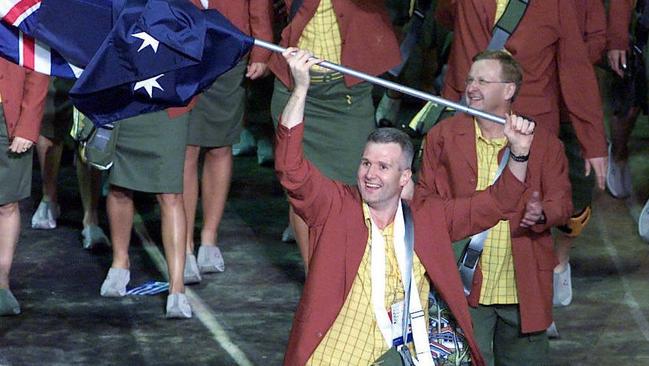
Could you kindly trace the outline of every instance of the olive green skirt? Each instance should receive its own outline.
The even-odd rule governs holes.
[[[137,191],[153,193],[183,193],[183,174],[188,123],[187,114],[171,120],[165,111],[160,111],[130,118],[117,122],[114,130],[116,143],[112,167],[110,171],[109,182],[113,185]]]
[[[219,77],[206,91],[201,94],[196,105],[189,114],[189,128],[187,144],[205,147],[214,147],[229,146],[239,142],[245,107],[245,88],[243,84],[247,64],[245,60],[238,63],[235,67]]]
[[[374,115],[374,109],[371,97],[372,86],[368,83],[361,83],[350,88],[346,87],[342,78],[335,80],[311,84],[307,96],[305,111],[305,130],[303,146],[306,157],[327,177],[350,184],[356,184],[356,178],[359,162],[369,133],[375,128]],[[290,96],[290,92],[280,81],[276,80],[271,105],[271,112],[275,126],[277,126],[279,117]]]
[[[17,202],[31,195],[32,166],[33,156],[33,147],[26,152],[21,154],[10,153],[8,149],[10,145],[7,130],[2,104],[0,104],[0,205]]]

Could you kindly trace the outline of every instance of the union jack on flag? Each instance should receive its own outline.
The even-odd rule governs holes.
[[[44,74],[67,78],[77,78],[83,70],[69,63],[57,52],[44,43],[29,36],[37,24],[38,10],[41,4],[41,0],[0,0],[0,16],[2,20],[0,24],[0,56],[21,66]]]

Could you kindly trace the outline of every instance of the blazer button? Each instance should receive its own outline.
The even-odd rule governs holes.
[[[321,338],[322,336],[322,332],[318,332],[317,335],[318,338]]]

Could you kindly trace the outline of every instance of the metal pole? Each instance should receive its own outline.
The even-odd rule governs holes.
[[[504,124],[506,119],[456,103],[437,96],[432,95],[406,86],[373,76],[327,61],[323,61],[319,65],[326,68],[359,78],[365,81],[375,84],[409,95],[425,100],[443,105],[469,114],[477,117],[486,119],[497,123]],[[286,48],[258,39],[254,39],[254,44],[272,51],[282,53]]]

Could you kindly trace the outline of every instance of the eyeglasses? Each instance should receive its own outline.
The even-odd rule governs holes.
[[[485,86],[489,84],[500,83],[511,83],[514,81],[491,81],[480,78],[476,79],[472,77],[467,77],[465,81],[465,86],[467,86],[467,87],[475,82],[480,86]]]

